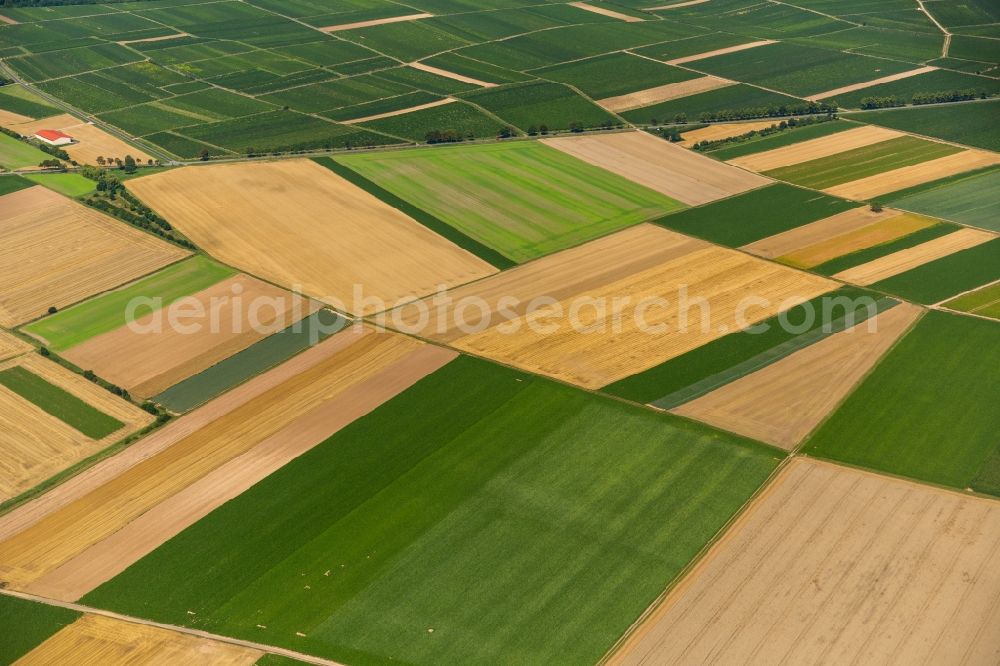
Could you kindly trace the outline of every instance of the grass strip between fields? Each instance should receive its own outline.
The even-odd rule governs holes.
[[[77,611],[0,594],[0,663],[12,664],[63,628],[75,622],[82,614]]]
[[[940,223],[921,229],[903,237],[867,248],[845,254],[813,267],[809,269],[820,274],[830,276],[850,268],[861,265],[904,249],[910,248],[957,231],[960,228],[950,224]]]
[[[432,231],[501,270],[518,265],[500,253],[470,237],[454,227],[386,190],[352,169],[328,157],[319,157],[312,160],[328,169],[392,207],[399,210]]]
[[[74,395],[19,366],[15,366],[0,372],[0,384],[92,439],[98,440],[124,427],[124,423],[96,409]]]
[[[235,274],[235,270],[213,261],[202,254],[179,262],[123,288],[103,294],[24,327],[24,331],[38,338],[55,351],[63,351],[99,335],[116,329],[127,324],[128,306],[135,299],[143,299],[143,305],[134,313],[139,316],[146,315],[185,297],[207,288]]]
[[[899,304],[895,299],[883,298],[875,302],[875,308],[861,307],[835,320],[831,321],[829,325],[811,329],[747,360],[652,402],[654,406],[666,410],[673,408],[702,396],[735,380],[764,368],[796,352],[855,325],[859,325],[868,319]]]
[[[499,653],[512,663],[595,663],[771,474],[783,456],[781,451],[667,414],[657,413],[463,355],[344,429],[190,527],[84,598],[85,603],[298,650],[348,663],[491,663]]]
[[[749,329],[729,334],[645,371],[618,381],[602,388],[603,392],[640,403],[649,403],[660,400],[714,377],[724,375],[732,369],[795,339],[800,336],[820,328],[824,319],[818,316],[823,313],[825,303],[831,316],[835,307],[843,307],[845,315],[850,311],[867,317],[867,309],[863,303],[856,303],[850,308],[847,301],[867,297],[877,300],[876,295],[860,288],[845,286],[835,291],[790,308],[783,313],[769,318]],[[783,326],[782,321],[788,322],[789,326]],[[814,313],[814,319],[810,319],[810,312]]]
[[[276,366],[300,352],[342,330],[348,323],[347,319],[330,310],[322,309],[283,330],[273,334],[211,367],[176,384],[151,399],[175,413],[185,412],[271,368]]]

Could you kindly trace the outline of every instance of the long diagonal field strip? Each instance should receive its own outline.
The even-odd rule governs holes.
[[[44,577],[89,548],[124,528],[135,519],[281,432],[293,431],[297,423],[304,419],[306,438],[273,439],[279,461],[271,460],[272,470],[290,455],[282,445],[309,448],[337,429],[326,417],[317,423],[308,422],[314,411],[340,395],[345,395],[358,383],[386,369],[423,346],[419,342],[400,336],[352,330],[317,346],[313,365],[193,432],[187,432],[182,418],[172,431],[157,433],[169,444],[159,452],[127,468],[98,487],[51,512],[0,544],[0,578],[10,586],[30,591],[34,582],[51,593],[53,584]],[[226,476],[239,487],[242,466],[237,463]],[[165,526],[162,538],[170,536],[170,524]],[[252,480],[259,471],[251,465],[249,470]]]
[[[615,666],[644,664],[741,663],[850,663],[854,661],[873,663],[993,663],[1000,648],[997,598],[1000,593],[1000,503],[811,460],[798,458],[785,468],[678,587],[674,588],[608,661]]]
[[[827,193],[856,200],[863,200],[912,187],[965,172],[1000,164],[1000,154],[979,150],[965,150],[960,152],[879,173],[863,178],[826,188]]]
[[[904,136],[898,131],[872,126],[860,126],[833,135],[814,138],[778,148],[756,152],[730,160],[729,163],[752,171],[763,172],[831,156]]]
[[[348,311],[365,314],[434,292],[440,285],[453,286],[491,274],[497,269],[420,225],[415,221],[311,160],[292,160],[277,162],[189,167],[129,181],[128,188],[218,259]],[[375,302],[354,303],[356,285]]]
[[[629,132],[589,137],[542,139],[543,143],[589,163],[630,179],[645,186],[690,205],[699,205],[766,185],[770,182],[762,177],[715,161],[677,146],[644,132]]]
[[[521,262],[681,208],[682,203],[534,141],[502,144],[421,149],[339,157],[335,159],[393,194],[426,211],[513,260]]]
[[[962,149],[958,147],[908,136],[904,136],[822,158],[763,172],[772,177],[814,189],[825,189],[921,163],[960,153]]]
[[[797,446],[839,403],[920,315],[921,308],[903,303],[882,312],[870,320],[825,338],[760,370],[674,409],[674,413],[693,418],[789,450]]]
[[[227,503],[83,599],[87,604],[296,649],[345,662],[488,663],[501,654],[514,663],[595,662],[777,465],[780,452],[667,415],[654,413],[475,359],[462,356]]]
[[[25,342],[13,335],[0,329],[0,361],[32,351],[33,347],[29,343]]]
[[[30,353],[0,365],[0,399],[3,403],[0,417],[0,500],[9,499],[33,487],[60,471],[151,423],[153,416],[66,369]]]
[[[933,183],[918,191],[895,194],[891,200],[892,205],[902,209],[933,216],[964,224],[1000,232],[1000,168],[984,172],[955,177],[939,184]]]
[[[752,324],[794,304],[792,298],[808,299],[833,289],[835,283],[705,243],[650,225],[641,225],[460,289],[450,295],[460,305],[465,297],[483,299],[489,317],[486,328],[471,330],[459,306],[432,315],[427,327],[430,336],[463,350],[589,388],[596,388],[644,370],[708,342],[737,327],[736,312],[748,298],[757,299],[744,325]],[[419,321],[420,310],[403,308],[402,319],[409,324]],[[614,322],[610,321],[612,311],[611,298],[627,298]],[[553,299],[552,307],[539,309],[529,306],[537,298]],[[703,302],[708,306],[681,307],[682,297]]]
[[[36,186],[5,195],[0,200],[4,213],[0,220],[0,325],[11,326],[43,315],[49,307],[63,307],[161,268],[185,256],[189,253],[42,187]]]

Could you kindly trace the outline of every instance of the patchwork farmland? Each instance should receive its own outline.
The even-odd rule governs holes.
[[[320,0],[6,0],[0,21],[0,664],[215,664],[245,665],[554,664],[999,663],[1000,423],[1000,129],[1000,11],[987,0],[620,1]]]

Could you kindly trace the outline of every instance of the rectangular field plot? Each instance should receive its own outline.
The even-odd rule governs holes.
[[[83,599],[89,604],[284,646],[347,662],[362,654],[372,661],[404,660],[411,664],[491,662],[500,653],[513,662],[595,662],[775,468],[779,452],[666,415],[655,414],[478,360],[461,356],[189,528]],[[228,562],[225,567],[197,566],[197,562]]]
[[[63,307],[147,274],[186,256],[187,252],[42,187],[36,186],[5,195],[0,200],[5,214],[0,220],[0,324],[10,327],[44,315],[49,307]]]
[[[983,173],[975,173],[930,184],[919,191],[901,193],[901,198],[890,198],[893,205],[899,208],[946,219],[960,223],[1000,232],[1000,170],[991,170]]]
[[[856,124],[838,120],[818,122],[792,127],[776,134],[755,137],[739,142],[709,147],[707,151],[714,158],[733,163],[736,158],[742,157],[837,134],[857,128]],[[777,122],[773,121],[758,121],[763,128]],[[691,132],[686,132],[684,137],[686,141],[690,140]]]
[[[49,493],[16,508],[0,519],[0,577],[6,584],[52,598],[72,600],[95,588],[194,522],[455,357],[456,353],[393,334],[377,333],[359,326],[343,332],[244,384],[68,480]]]
[[[785,146],[771,147],[762,141],[759,150],[752,150],[754,144],[749,145],[750,153],[728,160],[733,164],[753,171],[762,172],[795,165],[836,155],[894,139],[904,137],[902,133],[878,127],[853,125],[844,131],[831,135],[812,138]]]
[[[801,99],[775,92],[767,91],[744,84],[737,84],[717,87],[706,92],[696,92],[656,104],[622,112],[622,117],[631,122],[641,124],[657,122],[695,122],[703,116],[732,120],[762,117],[775,117],[789,115],[791,110],[803,108],[805,104]],[[718,77],[703,77],[712,80],[719,81]]]
[[[276,162],[188,167],[130,181],[127,187],[212,255],[229,264],[355,313],[366,313],[433,292],[441,284],[454,286],[495,272],[492,266],[431,232],[407,216],[308,159]],[[382,306],[354,302],[354,284],[363,286],[364,296],[375,298]]]
[[[1000,108],[1000,100],[994,100],[921,108],[891,109],[849,116],[865,122],[972,146],[992,150],[1000,150],[1000,139],[996,130],[996,118]]]
[[[1000,282],[963,295],[945,303],[944,306],[954,310],[996,319],[1000,319]]]
[[[893,169],[841,184],[825,188],[828,193],[856,200],[867,200],[948,177],[1000,164],[1000,154],[981,150],[970,149],[952,153],[948,155]],[[892,161],[892,157],[886,157],[886,161]]]
[[[81,368],[93,370],[99,376],[144,398],[158,394],[173,385],[288,327],[319,308],[320,304],[244,275],[237,275],[180,298],[161,309],[141,308],[134,321],[91,338],[64,351],[63,356]]]
[[[606,123],[614,123],[615,119],[606,111],[563,84],[544,82],[530,82],[500,87],[493,87],[465,93],[460,96],[494,114],[512,125],[523,130],[544,125],[550,130],[565,130],[576,122],[585,128],[594,128]]]
[[[730,247],[740,247],[837,214],[855,208],[855,204],[820,193],[782,183],[778,183],[734,197],[664,217],[655,222],[659,225]]]
[[[544,78],[572,85],[591,97],[596,99],[621,95],[645,89],[695,78],[700,76],[685,70],[624,53],[616,53],[540,69],[533,72]]]
[[[678,201],[536,142],[514,142],[489,145],[446,147],[345,156],[335,159],[393,194],[434,215],[478,241],[519,263],[683,207]]]
[[[1000,553],[995,538],[1000,526],[1000,506],[995,502],[801,458],[793,460],[676,588],[660,603],[607,662],[614,665],[716,663],[815,663],[828,659],[834,662],[911,663],[991,663],[1000,651],[1000,636],[992,629],[997,618],[996,598],[1000,590]]]
[[[643,132],[628,132],[589,137],[543,139],[542,143],[690,205],[699,205],[766,185],[770,182],[765,178],[719,163]]]
[[[965,246],[952,253],[875,283],[871,287],[926,304],[935,304],[962,293],[993,282],[1000,279],[1000,238],[994,235],[970,239]],[[972,229],[962,229],[971,233],[987,233]]]
[[[833,282],[705,243],[650,225],[641,225],[551,256],[451,292],[455,305],[426,312],[426,307],[404,306],[395,318],[407,327],[416,326],[418,333],[469,352],[589,388],[597,388],[642,371],[705,344],[729,332],[764,319],[794,304],[789,299],[793,297],[807,300],[837,287]],[[737,323],[736,306],[747,298],[760,299],[760,306],[752,309],[747,322]],[[695,315],[681,308],[681,291],[686,285],[685,297],[708,303]],[[610,300],[616,297],[628,298],[615,321],[610,321]],[[479,300],[477,314],[470,319],[460,307],[468,297]],[[551,307],[538,308],[538,298],[552,300]]]
[[[1000,423],[1000,414],[993,407],[1000,384],[995,368],[1000,361],[1000,323],[931,310],[894,348],[803,447],[806,453],[963,489],[969,487],[997,448],[996,433]]]
[[[37,485],[58,472],[112,444],[152,422],[153,416],[68,370],[33,354],[27,354],[0,365],[0,400],[3,404],[0,414],[0,469],[0,501],[9,499]]]

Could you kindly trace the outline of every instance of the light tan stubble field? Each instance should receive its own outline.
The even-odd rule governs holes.
[[[762,172],[830,156],[903,136],[902,132],[875,126],[860,126],[856,128],[782,147],[733,159],[727,163],[757,172]]]

